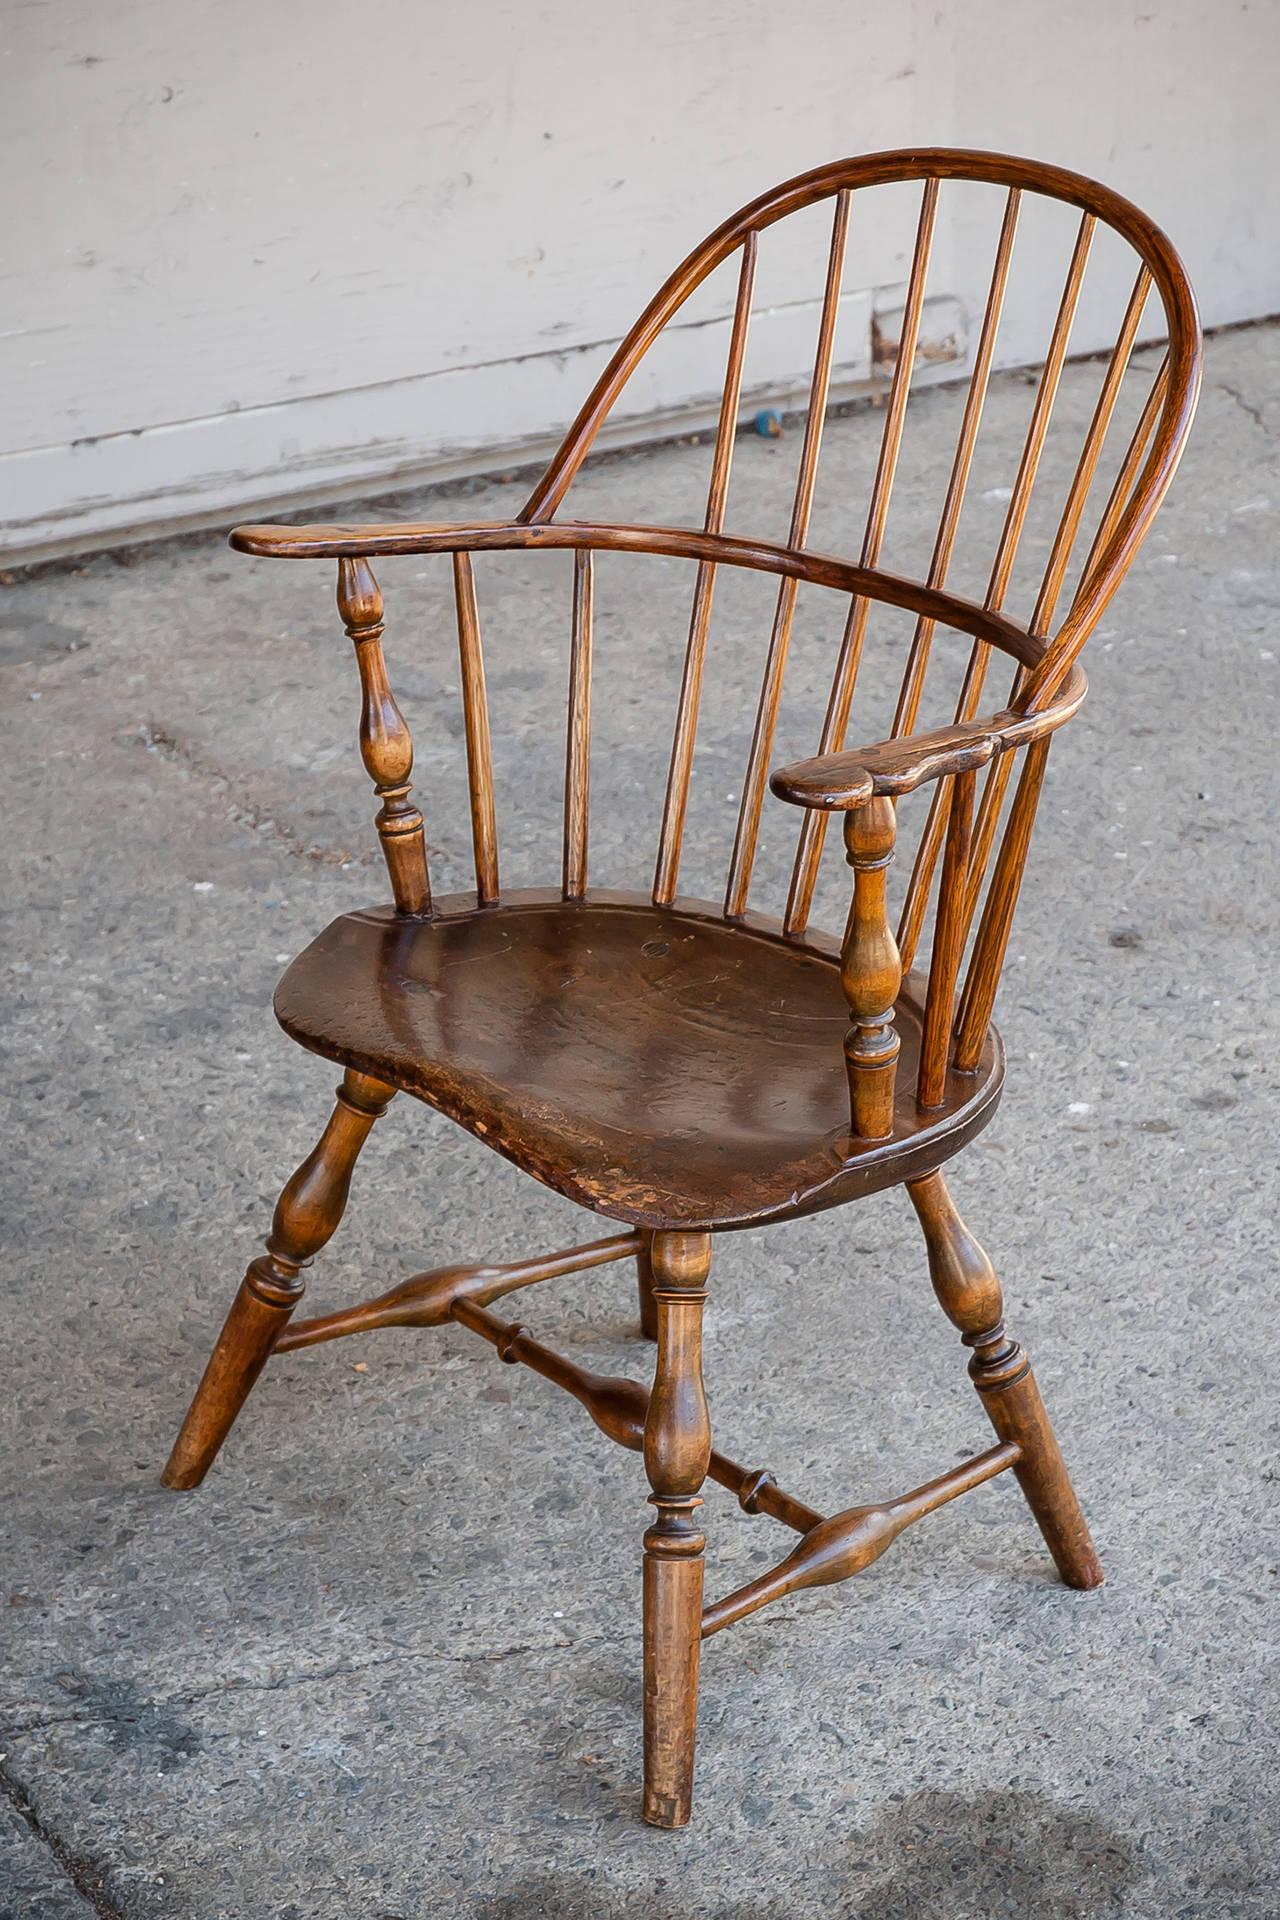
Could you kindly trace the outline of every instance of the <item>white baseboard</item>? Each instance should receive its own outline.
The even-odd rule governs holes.
[[[538,462],[549,456],[617,343],[611,342],[443,372],[0,456],[0,563],[20,565],[108,546],[230,524],[239,519]],[[603,450],[714,428],[729,322],[717,320],[669,329],[664,358],[643,363],[597,439]],[[743,403],[746,418],[763,405],[803,405],[816,315],[816,302],[754,314],[755,377]],[[884,389],[872,358],[874,309],[881,340],[893,313],[894,289],[883,300],[863,291],[843,295],[831,397],[836,403]],[[966,354],[963,319],[956,301],[943,298],[926,302],[921,381],[954,378]]]

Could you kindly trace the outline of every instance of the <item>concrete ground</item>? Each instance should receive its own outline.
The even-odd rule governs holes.
[[[1007,1477],[930,1517],[857,1581],[766,1610],[706,1650],[695,1824],[670,1835],[638,1821],[641,1470],[569,1401],[459,1330],[373,1334],[272,1365],[203,1489],[178,1497],[158,1484],[165,1455],[241,1269],[259,1246],[276,1190],[323,1124],[335,1071],[289,1044],[269,1012],[280,964],[339,911],[385,896],[354,739],[354,677],[325,566],[250,563],[205,537],[18,576],[1,593],[8,1005],[3,1556],[4,1635],[0,1911],[5,1920],[412,1920],[707,1916],[706,1920],[1257,1917],[1279,1912],[1274,1245],[1280,329],[1259,326],[1212,340],[1201,418],[1166,511],[1088,655],[1092,697],[1056,747],[999,1015],[1011,1058],[1004,1106],[955,1171],[956,1196],[1005,1275],[1011,1321],[1032,1352],[1109,1572],[1097,1594],[1064,1590]],[[955,1338],[934,1305],[910,1208],[898,1194],[719,1245],[708,1317],[708,1382],[718,1445],[825,1510],[905,1489],[987,1442]],[[401,1100],[370,1139],[346,1221],[312,1275],[313,1311],[367,1296],[434,1261],[551,1248],[592,1234],[592,1222],[426,1111]],[[652,854],[689,570],[623,561],[601,570],[595,877],[643,884]],[[560,556],[481,564],[508,877],[554,879],[568,573]],[[466,884],[460,724],[445,561],[405,560],[385,566],[392,674],[415,730],[437,882]],[[706,892],[725,853],[769,594],[759,582],[725,580],[703,740],[688,884]],[[605,1371],[645,1372],[627,1267],[552,1282],[518,1303],[536,1333]],[[599,465],[580,484],[578,513],[689,521],[707,449],[683,445]],[[819,543],[852,552],[879,413],[830,424]],[[969,532],[989,555],[1030,397],[1024,379],[997,381]],[[710,1490],[708,1591],[724,1592],[784,1550],[789,1537]],[[797,435],[739,445],[736,530],[782,531]],[[837,615],[804,601],[779,759],[806,744]],[[916,565],[943,454],[905,473],[885,558]],[[509,514],[520,489],[495,482],[393,508],[450,520]],[[942,390],[913,401],[908,446],[947,446],[960,403]],[[795,820],[769,803],[760,904],[768,907]],[[1061,418],[1080,429],[1099,371],[1069,368]],[[885,729],[874,665],[860,738]]]

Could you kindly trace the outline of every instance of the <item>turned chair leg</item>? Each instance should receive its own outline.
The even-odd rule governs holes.
[[[349,1069],[336,1095],[336,1105],[319,1142],[285,1186],[276,1205],[266,1253],[250,1264],[198,1387],[162,1478],[166,1486],[183,1491],[201,1483],[305,1289],[300,1271],[329,1240],[343,1217],[354,1164],[374,1121],[384,1113],[396,1089]]]
[[[655,1232],[650,1246],[658,1353],[644,1436],[644,1459],[657,1518],[644,1534],[643,1638],[644,1678],[644,1819],[655,1826],[675,1829],[690,1819],[696,1725],[705,1537],[695,1518],[710,1459],[710,1426],[701,1373],[701,1325],[711,1253],[710,1236],[697,1233]]]
[[[654,1280],[651,1253],[652,1235],[646,1232],[644,1248],[636,1255],[636,1266],[640,1325],[642,1337],[655,1342],[658,1334],[657,1307],[653,1292]]]
[[[1065,1584],[1082,1589],[1098,1587],[1105,1576],[1025,1352],[1004,1329],[1002,1291],[989,1257],[964,1226],[939,1171],[907,1186],[927,1241],[931,1279],[941,1306],[972,1351],[969,1371],[999,1440],[1019,1446],[1022,1456],[1014,1471]]]

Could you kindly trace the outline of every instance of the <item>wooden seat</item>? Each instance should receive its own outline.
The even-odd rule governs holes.
[[[476,908],[472,895],[439,903],[430,923],[404,923],[388,908],[337,919],[290,967],[277,987],[276,1012],[287,1033],[311,1050],[424,1099],[541,1181],[595,1212],[652,1229],[712,1230],[802,1215],[929,1172],[981,1128],[994,1112],[1000,1085],[999,1049],[992,1031],[979,1074],[951,1076],[944,1102],[922,1115],[911,1095],[920,1046],[922,981],[896,1001],[902,1085],[892,1135],[876,1143],[851,1138],[841,1043],[848,1023],[836,945],[791,944],[775,929],[727,925],[713,905],[656,908],[645,896],[589,896],[581,902],[530,892],[494,909]]]
[[[1006,1329],[997,1273],[953,1206],[942,1168],[995,1113],[1004,1061],[992,1019],[1052,740],[1086,697],[1078,656],[1137,552],[1173,476],[1193,415],[1200,369],[1196,308],[1176,254],[1146,216],[1103,186],[1063,170],[991,154],[922,150],[844,160],[785,183],[732,216],[678,268],[625,337],[518,516],[495,524],[239,527],[232,546],[256,556],[337,561],[339,614],[354,647],[363,700],[359,734],[394,902],[344,914],[314,940],[281,979],[275,1008],[287,1033],[346,1069],[327,1128],[280,1194],[264,1253],[248,1266],[164,1476],[175,1489],[200,1483],[267,1360],[355,1333],[456,1323],[574,1396],[608,1438],[642,1453],[654,1516],[644,1535],[644,1818],[679,1827],[690,1817],[700,1643],[777,1598],[860,1572],[908,1525],[1002,1471],[1014,1472],[1064,1582],[1092,1588],[1103,1573],[1024,1350]],[[995,1444],[902,1496],[825,1516],[713,1446],[701,1368],[701,1321],[716,1234],[834,1207],[901,1184],[921,1222],[936,1299],[960,1335]],[[338,1312],[297,1320],[306,1269],[339,1224],[360,1146],[399,1090],[430,1104],[550,1188],[623,1225],[612,1237],[511,1263],[438,1266]],[[616,553],[689,569],[692,589],[678,699],[654,765],[666,768],[648,891],[614,891],[637,876],[590,870],[592,732],[602,711],[595,613],[598,567]],[[560,873],[504,877],[476,574],[488,553],[572,555]],[[722,266],[732,282],[681,336],[680,355],[716,348],[719,397],[702,524],[674,527],[558,517],[584,459],[644,355]],[[412,798],[413,740],[388,683],[375,559],[435,555],[452,580],[475,890],[433,897],[422,814]],[[756,405],[745,368],[760,260],[778,222],[825,205],[830,217],[789,524],[772,538],[727,531],[735,439]],[[992,244],[990,291],[972,330],[955,442],[923,467],[946,475],[928,563],[894,571],[889,518],[916,359],[955,349],[920,341],[939,206],[959,189],[986,196]],[[883,258],[911,264],[873,348],[893,361],[857,552],[830,552],[810,539],[839,329],[872,298],[844,299],[851,222],[880,188],[918,193],[914,238]],[[773,620],[754,636],[736,614],[734,659],[760,662],[723,897],[714,905],[679,893],[704,701],[717,581],[725,570],[772,580]],[[955,592],[952,574],[1025,202],[1066,221],[1023,442],[987,519],[980,599]],[[622,1258],[637,1262],[641,1333],[657,1342],[652,1382],[595,1376],[490,1310],[504,1294]],[[801,1536],[777,1565],[704,1607],[702,1493],[709,1479]],[[1069,477],[1045,498],[1045,445],[1097,235],[1124,274],[1087,307],[1092,352],[1108,297],[1115,319],[1087,418],[1070,420]],[[798,607],[822,595],[827,639],[820,704],[806,722],[808,759],[776,764]],[[810,927],[833,813],[852,876],[829,935]],[[776,919],[760,912],[761,824],[769,807],[773,843],[791,821],[795,846]],[[850,719],[885,666],[897,696],[869,745],[849,747]],[[968,214],[950,258],[972,258],[978,226]],[[897,1337],[863,1364],[911,1364]],[[638,801],[629,803],[623,842],[642,847]],[[1080,804],[1096,803],[1107,773],[1097,768]],[[1058,243],[1041,233],[1029,251],[1042,264]],[[1134,348],[1155,340],[1163,350],[1130,369]]]

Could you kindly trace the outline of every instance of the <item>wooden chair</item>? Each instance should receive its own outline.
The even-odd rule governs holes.
[[[1024,1351],[1006,1330],[994,1266],[958,1217],[941,1169],[996,1113],[1004,1062],[991,1017],[1052,736],[1085,698],[1077,656],[1139,548],[1173,474],[1193,416],[1200,367],[1196,306],[1176,254],[1145,215],[1104,187],[1063,170],[984,153],[924,149],[846,160],[794,179],[735,214],[679,267],[625,338],[515,521],[471,526],[241,526],[230,539],[242,553],[338,562],[338,603],[364,689],[360,741],[395,902],[338,918],[284,973],[276,1014],[294,1040],[346,1069],[325,1133],[280,1194],[265,1254],[250,1264],[168,1463],[167,1486],[198,1485],[268,1358],[369,1328],[460,1324],[576,1397],[607,1436],[643,1453],[655,1516],[644,1535],[644,1817],[660,1827],[683,1825],[690,1811],[700,1641],[777,1598],[858,1573],[917,1517],[1012,1468],[1065,1583],[1090,1589],[1103,1574]],[[937,1298],[970,1351],[969,1371],[999,1443],[902,1497],[826,1517],[712,1449],[699,1353],[714,1235],[827,1209],[903,1184],[921,1221]],[[347,1311],[296,1323],[304,1269],[338,1226],[358,1151],[397,1090],[427,1102],[550,1188],[619,1223],[621,1234],[515,1264],[437,1268]],[[615,551],[687,560],[697,569],[652,888],[641,894],[587,886],[595,555]],[[568,548],[574,554],[561,873],[550,889],[502,889],[474,554]],[[629,376],[696,287],[734,254],[739,268],[704,524],[680,528],[560,521],[555,513]],[[853,197],[902,182],[920,184],[914,249],[860,554],[852,561],[807,545]],[[907,410],[939,198],[958,179],[994,188],[999,219],[991,278],[930,563],[922,580],[881,569],[881,550]],[[821,200],[832,203],[830,251],[790,529],[778,543],[724,531],[758,251],[773,224]],[[383,666],[383,604],[370,561],[406,553],[451,555],[465,719],[475,890],[433,899],[410,778],[414,748]],[[1034,194],[1080,213],[982,602],[947,589],[1020,215]],[[722,567],[777,576],[776,601],[723,901],[682,898],[677,889],[713,592]],[[1070,481],[1054,508],[1030,618],[1018,622],[1005,605],[1095,234],[1108,229],[1134,253],[1136,273]],[[642,1330],[658,1344],[653,1386],[588,1373],[490,1311],[498,1297],[555,1276],[631,1257],[638,1265]],[[774,770],[774,741],[797,594],[812,582],[848,603],[815,758]],[[704,1608],[701,1491],[708,1476],[801,1536],[779,1565]],[[890,738],[849,751],[845,731],[872,609],[887,607],[913,618]],[[800,810],[789,894],[780,920],[747,906],[766,792]],[[808,927],[829,814],[841,814],[853,899],[843,940]],[[961,635],[968,665],[950,724],[917,730],[934,635]],[[1131,434],[1107,436],[1152,290],[1155,336],[1168,341]],[[929,797],[895,935],[885,901],[901,802],[920,788]],[[988,665],[1005,658],[1015,667],[1006,704],[983,701]]]

